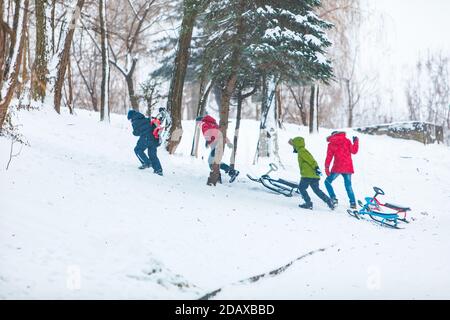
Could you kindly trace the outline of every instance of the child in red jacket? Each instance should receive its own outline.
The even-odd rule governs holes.
[[[343,175],[345,187],[350,201],[350,206],[352,209],[356,209],[356,202],[354,193],[352,187],[351,178],[354,171],[352,160],[352,154],[357,154],[359,147],[359,140],[357,137],[353,137],[353,143],[347,138],[345,132],[339,132],[335,131],[327,138],[328,144],[327,156],[325,163],[325,170],[327,177],[325,181],[325,185],[330,197],[336,205],[338,202],[331,183],[340,175]],[[330,164],[333,159],[333,165],[330,172]]]
[[[208,163],[212,171],[214,161],[216,157],[216,148],[219,144],[218,143],[219,139],[222,135],[219,129],[219,126],[214,118],[208,115],[196,118],[197,123],[201,125],[202,132],[206,141],[206,146],[212,148],[208,159]],[[239,175],[239,171],[231,168],[230,166],[224,163],[220,163],[220,169],[222,170],[230,176],[230,182],[234,182],[238,175]],[[227,144],[231,149],[232,145],[228,138],[226,140]]]

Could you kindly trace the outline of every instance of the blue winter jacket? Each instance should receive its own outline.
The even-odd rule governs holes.
[[[143,114],[134,110],[130,110],[128,113],[127,118],[131,121],[133,129],[133,135],[138,136],[145,136],[154,137],[151,133],[151,128],[150,119],[145,117]]]

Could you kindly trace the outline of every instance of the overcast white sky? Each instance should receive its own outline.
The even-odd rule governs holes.
[[[375,9],[384,15],[386,21],[384,32],[388,39],[392,48],[392,53],[408,62],[415,61],[419,53],[424,53],[429,48],[435,50],[440,48],[450,51],[450,0],[365,0],[369,6]]]
[[[395,101],[391,108],[405,111],[404,90],[404,81],[410,74],[419,56],[424,56],[429,50],[433,52],[441,50],[450,56],[450,0],[362,0],[368,14],[361,36],[362,44],[360,56],[361,61],[360,72],[378,72],[381,85],[394,89],[394,95]]]

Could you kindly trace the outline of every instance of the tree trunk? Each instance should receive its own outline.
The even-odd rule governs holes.
[[[237,105],[236,120],[234,136],[233,143],[233,150],[230,163],[230,167],[235,170],[235,163],[237,150],[239,133],[240,127],[241,118],[242,110],[242,106],[244,98],[241,91],[238,91],[237,96]]]
[[[78,0],[73,12],[71,19],[69,23],[67,34],[64,40],[64,46],[62,52],[60,53],[57,72],[57,76],[55,84],[54,99],[54,107],[56,112],[60,113],[61,102],[62,94],[62,90],[66,72],[70,57],[70,49],[72,42],[75,29],[81,10],[84,4],[85,0]]]
[[[278,86],[275,93],[276,97],[276,116],[277,124],[280,129],[283,127],[282,124],[282,101],[281,90],[281,86]]]
[[[16,91],[19,95],[20,105],[22,104],[23,96],[23,94],[27,94],[24,91],[26,83],[28,82],[30,72],[29,71],[27,67],[27,65],[29,66],[27,58],[29,54],[29,43],[28,30],[29,29],[25,28],[24,33],[25,33],[24,37],[24,41],[22,51],[21,74],[21,75],[18,79],[18,85],[16,89]],[[31,100],[29,98],[29,96],[27,100]]]
[[[9,27],[3,20],[4,5],[4,1],[0,1],[0,87],[3,83],[4,71],[6,50],[7,42],[6,44],[7,39],[7,35],[10,30],[6,30],[10,28]],[[0,91],[0,101],[2,98],[2,94]]]
[[[281,96],[278,100],[276,96],[274,110],[274,120],[275,122],[271,136],[271,141],[272,147],[273,157],[278,160],[279,165],[284,169],[284,165],[282,164],[280,155],[279,154],[278,128],[278,127],[281,128],[280,118],[281,112]],[[277,92],[279,92],[279,87],[278,82],[275,86],[274,90],[275,92],[275,97]]]
[[[183,105],[186,107],[186,120],[192,120],[196,118],[196,114],[198,110],[198,107],[201,97],[199,94],[199,88],[202,84],[195,82],[193,82],[188,86],[189,90],[189,101]]]
[[[446,116],[447,129],[450,129],[450,103],[449,106],[447,110],[447,118]]]
[[[168,153],[174,154],[181,140],[183,131],[181,122],[182,118],[182,102],[184,83],[189,56],[189,51],[194,25],[198,12],[195,8],[195,4],[186,3],[185,0],[183,18],[180,32],[172,77],[167,104],[167,108],[170,112],[172,121],[168,137],[169,140],[166,146]]]
[[[347,91],[348,105],[348,120],[347,125],[350,129],[353,125],[353,103],[352,94],[350,86],[350,80],[345,80],[346,87]]]
[[[126,81],[128,90],[129,96],[131,103],[132,109],[136,111],[139,111],[139,105],[138,100],[135,93],[134,86],[133,78],[132,74],[128,74],[126,77]]]
[[[246,93],[242,93],[242,88],[239,89],[237,93],[237,108],[236,121],[234,137],[233,142],[233,151],[231,157],[230,163],[230,167],[235,170],[235,163],[238,144],[239,133],[242,114],[242,107],[244,100],[255,94],[258,88],[256,84],[255,87],[250,92]]]
[[[196,117],[198,117],[204,115],[207,101],[208,101],[209,94],[213,86],[213,82],[211,80],[207,86],[206,85],[206,90],[204,83],[201,83],[200,88],[200,95],[199,93],[200,99],[197,108]],[[191,156],[193,156],[197,157],[198,155],[198,147],[200,136],[200,127],[196,126],[194,134],[192,146],[191,151]]]
[[[70,60],[69,58],[68,69],[68,90],[67,105],[69,109],[70,114],[73,114],[73,108],[74,110],[73,103],[73,84],[72,69],[72,65]]]
[[[316,90],[315,89],[315,85],[312,85],[310,88],[311,92],[310,93],[310,106],[309,125],[309,133],[311,134],[315,132],[315,125],[314,127],[315,121],[315,94]]]
[[[56,1],[57,0],[52,0],[51,15],[50,25],[51,29],[51,43],[52,57],[55,53],[55,49],[56,51],[55,44],[55,30],[56,26],[55,21]]]
[[[316,129],[315,127],[317,134],[319,131],[319,85],[317,85],[316,88],[315,108],[316,114],[316,124],[315,122]]]
[[[193,140],[191,150],[191,156],[197,157],[198,155],[198,147],[200,136],[200,132],[201,130],[198,124],[196,122],[195,127],[195,128]]]
[[[35,55],[34,72],[32,88],[32,95],[33,99],[43,102],[45,97],[47,84],[47,77],[48,71],[47,67],[48,63],[47,54],[46,23],[46,19],[45,15],[46,11],[46,0],[35,0],[36,30],[36,42]]]
[[[222,136],[222,143],[223,141],[222,147],[224,147],[226,143],[227,132],[228,126],[229,117],[230,103],[231,98],[236,85],[237,77],[237,68],[239,63],[238,59],[238,55],[236,55],[236,59],[232,67],[234,71],[231,76],[228,80],[225,86],[222,91],[221,98],[221,104],[219,126]]]
[[[19,27],[19,20],[20,10],[19,10],[21,3],[20,5],[20,0],[14,0],[15,8],[13,20],[13,25],[10,33],[10,37],[9,52],[6,61],[4,71],[4,75],[5,77],[9,73],[13,57],[15,51],[15,47],[18,33],[17,34],[17,30]]]
[[[210,63],[206,62],[205,61],[202,67],[202,71],[200,76],[199,99],[197,108],[196,117],[202,116],[205,112],[206,104],[208,100],[210,92],[213,86],[213,81],[211,80],[208,81],[208,77],[210,70]]]
[[[299,108],[301,121],[303,126],[307,126],[308,125],[306,113],[305,109],[304,96],[304,88],[299,87],[299,97],[297,98],[294,91],[291,86],[288,86],[288,88],[291,93],[292,97],[293,97],[298,109]],[[303,90],[303,94],[301,94],[300,90]]]
[[[11,56],[12,58],[9,64],[10,66],[9,71],[6,75],[6,81],[1,83],[0,118],[0,129],[2,128],[6,117],[8,108],[17,84],[22,59],[24,42],[25,40],[25,33],[28,17],[28,12],[29,0],[24,0],[23,8],[16,2],[16,7],[15,7],[18,17],[18,23],[17,27],[13,32],[15,37],[19,36],[18,41],[14,41],[14,47],[12,50],[13,54]]]
[[[257,145],[254,161],[254,165],[259,158],[265,158],[274,157],[282,167],[283,167],[278,150],[278,124],[277,105],[275,95],[280,79],[273,75],[263,75],[263,96],[262,113],[260,127],[260,134]]]
[[[110,68],[109,61],[108,44],[108,40],[106,26],[106,0],[99,0],[99,10],[101,41],[102,68],[101,94],[100,105],[100,121],[105,121],[105,116],[108,123],[110,120],[109,94],[109,88]],[[128,78],[127,81],[128,84]]]
[[[256,164],[258,157],[270,157],[271,153],[270,150],[270,145],[271,135],[269,131],[268,126],[275,131],[277,124],[275,123],[271,123],[276,121],[274,118],[275,112],[271,113],[270,110],[275,107],[274,98],[278,80],[272,75],[268,76],[264,74],[263,78],[262,95],[263,97],[261,109],[260,129],[260,133],[257,145],[257,149],[254,160],[254,164]],[[269,117],[270,115],[270,120],[268,123]]]
[[[196,116],[197,117],[204,115],[206,110],[206,107],[211,90],[214,84],[212,81],[211,81],[206,88],[206,90],[200,95],[200,99],[198,105]]]
[[[126,84],[127,82],[128,93],[132,109],[136,111],[139,111],[139,105],[138,98],[135,93],[134,87],[133,76],[137,62],[137,58],[133,58],[132,60],[132,64],[130,70],[126,71],[125,71],[114,61],[110,60],[108,61],[112,63],[112,65],[116,67],[119,71],[125,78]]]
[[[268,136],[267,138],[268,133],[265,125],[268,113],[268,95],[267,76],[264,74],[262,78],[262,91],[261,114],[261,118],[259,119],[260,123],[260,131],[258,140],[257,145],[257,150],[255,155],[254,164],[256,164],[258,157],[269,157],[268,150]]]
[[[306,96],[307,88],[305,87],[301,87],[299,91],[302,90],[302,94],[300,100],[301,98],[302,103],[302,107],[300,111],[300,113],[304,127],[309,125],[308,120],[306,106]]]

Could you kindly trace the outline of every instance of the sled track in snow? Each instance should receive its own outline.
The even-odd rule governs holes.
[[[271,271],[254,276],[247,278],[231,284],[231,286],[238,285],[254,283],[264,278],[274,277],[284,272],[296,262],[306,258],[315,254],[316,253],[323,252],[329,249],[334,247],[336,245],[331,245],[330,247],[317,249],[300,256],[286,264],[282,266]],[[214,297],[223,290],[225,286],[213,291],[206,294],[197,300],[208,300]]]

